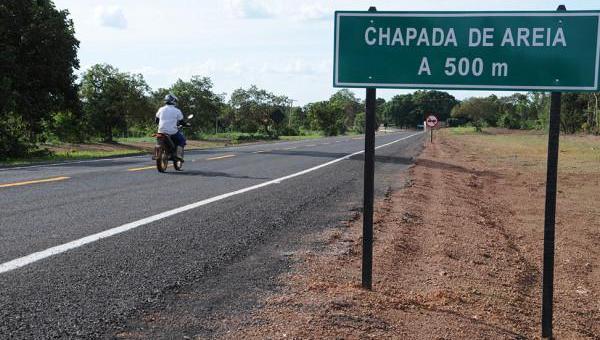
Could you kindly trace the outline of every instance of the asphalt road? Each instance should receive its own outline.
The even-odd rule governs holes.
[[[262,144],[188,152],[183,172],[158,173],[148,156],[142,156],[5,169],[0,169],[0,338],[111,338],[115,336],[165,338],[188,336],[214,337],[227,330],[213,322],[233,313],[242,313],[257,306],[258,295],[277,288],[273,278],[289,267],[289,252],[303,245],[305,235],[339,224],[362,204],[362,174],[364,141],[362,137],[334,137],[302,141]],[[376,191],[381,196],[389,187],[398,186],[396,174],[409,166],[422,147],[424,135],[413,131],[377,135]],[[157,322],[151,315],[162,315]]]

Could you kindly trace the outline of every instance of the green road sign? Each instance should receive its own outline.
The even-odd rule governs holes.
[[[416,88],[445,89],[558,91],[597,91],[599,87],[600,37],[600,11],[540,12],[360,12],[338,11],[335,15],[334,87]]]

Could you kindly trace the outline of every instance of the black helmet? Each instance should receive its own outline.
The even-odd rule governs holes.
[[[166,105],[176,105],[178,100],[178,98],[174,95],[169,93],[164,97],[164,101]]]

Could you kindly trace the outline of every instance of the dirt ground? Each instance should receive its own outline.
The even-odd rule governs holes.
[[[308,251],[295,254],[296,265],[293,271],[280,278],[282,292],[267,299],[264,307],[256,311],[251,322],[230,334],[228,338],[293,339],[323,338],[346,339],[385,338],[404,339],[526,339],[540,337],[541,279],[545,185],[545,136],[508,132],[499,130],[483,135],[459,135],[446,131],[439,133],[434,144],[429,144],[412,169],[397,179],[407,183],[404,189],[392,193],[376,205],[373,292],[360,289],[361,219],[358,215],[343,228],[332,230],[318,237],[327,244],[323,252]],[[562,137],[560,159],[556,245],[554,335],[560,339],[600,339],[600,139],[593,137]]]

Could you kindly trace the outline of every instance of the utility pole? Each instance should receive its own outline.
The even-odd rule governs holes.
[[[291,127],[291,115],[293,107],[293,102],[297,101],[293,99],[288,99],[289,101],[288,122],[288,128]]]
[[[600,133],[600,117],[598,114],[598,93],[593,93],[595,100],[595,106],[594,113],[596,124],[596,128],[598,133]]]

